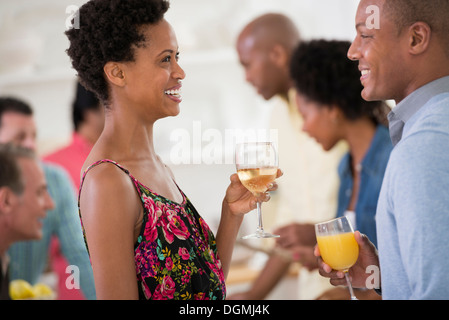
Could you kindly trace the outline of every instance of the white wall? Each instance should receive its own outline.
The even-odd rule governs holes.
[[[187,73],[183,88],[183,100],[179,117],[161,120],[156,127],[156,147],[165,161],[170,164],[170,152],[179,140],[170,141],[171,133],[183,130],[189,133],[192,146],[209,129],[222,134],[224,140],[226,129],[266,128],[272,104],[263,101],[246,82],[234,49],[235,38],[242,27],[254,17],[267,12],[279,12],[287,14],[297,23],[304,39],[320,38],[352,40],[354,34],[354,18],[358,0],[171,0],[171,7],[166,17],[176,30],[181,52],[180,63]],[[64,35],[66,18],[70,17],[65,8],[70,5],[82,5],[85,0],[0,0],[0,95],[14,95],[26,100],[34,107],[38,128],[39,147],[41,154],[50,151],[69,140],[72,127],[70,117],[70,106],[74,92],[75,74],[65,53],[69,43]],[[230,175],[234,170],[233,164],[209,165],[201,164],[173,166],[173,170],[178,177],[178,182],[213,228],[218,221],[222,198]],[[203,148],[208,142],[203,141]]]

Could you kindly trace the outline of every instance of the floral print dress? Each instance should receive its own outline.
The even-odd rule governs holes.
[[[178,187],[183,197],[183,202],[179,204],[157,194],[142,184],[130,174],[128,170],[112,160],[105,159],[95,163],[86,169],[81,182],[80,191],[85,177],[90,169],[102,163],[112,163],[126,173],[132,180],[140,197],[144,212],[144,217],[140,233],[134,247],[134,251],[136,271],[136,280],[138,284],[139,299],[152,299],[156,300],[179,299],[212,300],[225,299],[226,291],[224,277],[217,251],[215,238],[208,226],[182,191]]]

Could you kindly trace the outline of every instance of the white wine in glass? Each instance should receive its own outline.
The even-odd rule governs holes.
[[[317,241],[321,256],[324,262],[335,270],[342,271],[344,272],[345,276],[352,300],[357,300],[354,294],[348,273],[350,267],[352,267],[357,261],[359,253],[359,248],[354,236],[354,232],[350,222],[347,217],[341,217],[325,222],[316,224],[315,229]]]
[[[235,157],[237,173],[241,182],[254,196],[258,197],[267,191],[268,189],[267,185],[276,179],[278,168],[278,158],[276,150],[271,142],[255,142],[253,143],[243,143],[237,144],[236,149]],[[268,238],[279,237],[279,235],[274,235],[264,231],[261,210],[261,204],[258,200],[257,204],[258,226],[255,233],[250,235],[244,236],[243,239],[256,238]]]

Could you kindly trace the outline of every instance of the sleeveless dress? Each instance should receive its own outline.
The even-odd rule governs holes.
[[[141,200],[144,213],[143,222],[137,241],[134,246],[134,252],[136,271],[136,280],[138,285],[139,299],[167,300],[171,299],[217,300],[226,299],[226,289],[223,272],[218,254],[214,235],[206,223],[182,191],[178,188],[184,198],[181,204],[172,201],[154,192],[131,175],[129,171],[117,163],[108,159],[103,159],[93,164],[87,168],[83,175],[80,187],[80,194],[86,174],[94,167],[103,163],[112,163],[128,175],[132,181]],[[84,227],[83,233],[87,251],[88,249]],[[81,212],[79,208],[79,213],[82,224]]]

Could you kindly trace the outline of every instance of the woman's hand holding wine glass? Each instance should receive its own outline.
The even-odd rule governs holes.
[[[245,192],[245,197],[249,197],[249,193],[254,197],[257,210],[259,223],[255,233],[244,237],[244,239],[253,238],[270,238],[279,236],[265,232],[263,226],[261,210],[261,203],[266,200],[268,190],[274,190],[270,186],[275,186],[275,180],[280,174],[278,167],[278,156],[272,142],[256,142],[254,143],[243,143],[237,144],[235,157],[237,173],[240,183],[250,192]],[[250,201],[251,207],[254,203]]]

